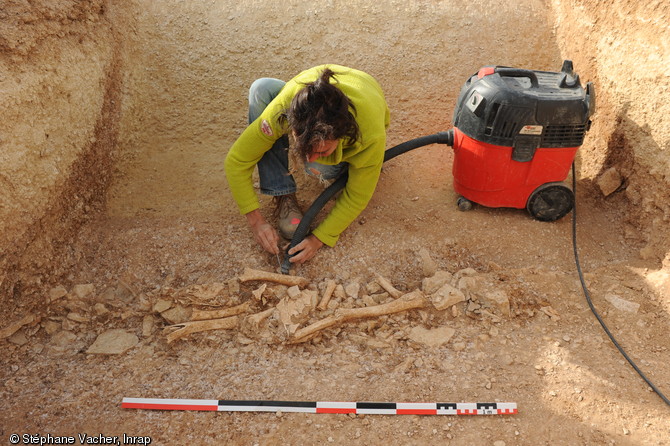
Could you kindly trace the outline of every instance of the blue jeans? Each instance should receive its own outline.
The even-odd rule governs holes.
[[[295,181],[288,171],[288,136],[284,135],[275,142],[269,151],[265,153],[257,165],[259,173],[261,193],[273,196],[277,196],[295,193],[297,189]],[[279,93],[286,83],[278,79],[268,78],[262,78],[253,82],[249,91],[249,110],[248,119],[250,124],[256,120],[270,103]],[[348,163],[344,162],[334,165],[325,165],[315,162],[305,162],[305,170],[308,174],[324,180],[335,179],[348,167]]]

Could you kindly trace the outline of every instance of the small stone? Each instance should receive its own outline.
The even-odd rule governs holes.
[[[66,331],[73,331],[77,329],[78,328],[78,324],[74,321],[70,319],[65,318],[62,322],[62,329]]]
[[[346,293],[345,293],[343,285],[339,284],[338,284],[335,289],[333,293],[333,297],[342,300],[346,298]]]
[[[633,313],[637,313],[639,309],[640,304],[626,300],[616,295],[612,294],[606,294],[605,299],[617,309],[626,312]]]
[[[357,282],[351,282],[345,286],[344,290],[347,296],[352,298],[354,299],[358,299],[360,290],[360,284]]]
[[[139,341],[136,335],[128,332],[122,329],[111,329],[99,335],[91,346],[87,349],[87,353],[92,354],[108,354],[110,355],[121,354],[125,352],[136,345]]]
[[[68,293],[66,289],[62,285],[58,285],[50,290],[48,294],[48,303],[53,302],[61,298],[65,297]]]
[[[139,310],[145,312],[149,312],[152,308],[151,302],[146,294],[142,293],[141,293],[138,298],[138,306]]]
[[[231,296],[238,295],[240,291],[240,283],[238,279],[230,279],[227,283],[229,292]]]
[[[82,323],[88,322],[90,319],[87,317],[83,315],[76,313],[72,312],[67,315],[67,319],[68,319],[75,322]]]
[[[119,280],[117,286],[115,290],[115,297],[118,299],[127,303],[132,301],[134,297],[137,293],[128,283],[122,280]]]
[[[61,329],[61,323],[52,320],[48,320],[44,322],[43,321],[42,326],[48,335],[52,335],[57,332]]]
[[[296,299],[300,297],[301,295],[301,291],[299,287],[297,286],[293,286],[287,289],[287,291],[288,296],[292,299]]]
[[[95,288],[93,284],[78,284],[73,287],[72,292],[73,296],[79,299],[84,299],[90,296],[95,292]]]
[[[596,181],[597,184],[601,191],[604,196],[608,196],[617,190],[621,185],[623,180],[618,170],[614,166],[604,172]]]
[[[447,283],[445,283],[439,290],[432,294],[430,298],[433,305],[437,310],[444,310],[466,300],[465,295],[461,291]]]
[[[29,342],[24,330],[19,330],[13,334],[9,337],[6,339],[11,343],[20,346],[27,344]]]
[[[409,339],[415,342],[431,347],[438,347],[447,343],[452,338],[455,333],[455,329],[448,327],[441,327],[434,329],[428,329],[419,326],[412,328],[409,335]]]
[[[477,271],[475,269],[471,268],[466,268],[461,270],[460,270],[454,275],[454,279],[458,281],[460,278],[465,277],[477,275]]]
[[[153,307],[153,311],[157,313],[162,313],[166,311],[172,307],[172,301],[167,300],[163,300],[161,299],[156,302]]]
[[[372,295],[377,294],[383,292],[383,290],[381,286],[375,281],[373,281],[366,284],[365,288],[368,294]]]
[[[142,322],[142,336],[146,338],[147,337],[151,336],[154,326],[154,321],[155,323],[153,316],[149,315],[145,315]]]
[[[429,251],[425,248],[421,248],[418,253],[421,264],[424,277],[431,277],[437,272],[438,266],[436,262],[432,258]]]
[[[112,287],[108,287],[99,296],[100,300],[108,302],[112,302],[116,300],[115,289]]]
[[[422,280],[422,290],[425,294],[429,295],[433,294],[439,290],[443,286],[448,283],[452,281],[452,274],[446,271],[439,270],[435,272],[435,274]]]
[[[505,441],[499,440],[494,442],[494,446],[506,446],[506,445]]]
[[[465,291],[466,291],[470,290],[476,286],[477,282],[476,278],[469,276],[465,276],[467,277],[461,277],[457,282],[457,286],[460,290]]]
[[[488,293],[483,296],[479,296],[479,300],[483,302],[491,305],[496,308],[499,312],[505,316],[511,316],[511,307],[509,299],[506,292],[502,290],[495,290]]]
[[[456,342],[458,343],[454,343],[452,347],[454,351],[460,352],[465,350],[466,348],[466,344],[463,342]]]
[[[97,315],[103,315],[109,312],[109,311],[104,304],[100,303],[96,303],[94,306],[94,310]]]
[[[54,334],[51,338],[49,344],[57,348],[62,349],[66,348],[77,340],[77,336],[73,333],[69,331],[63,330]]]

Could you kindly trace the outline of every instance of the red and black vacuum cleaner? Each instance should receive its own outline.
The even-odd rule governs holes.
[[[559,73],[498,66],[485,66],[467,80],[460,92],[454,114],[454,129],[417,138],[398,145],[386,151],[384,161],[416,148],[436,143],[450,145],[454,150],[453,177],[454,189],[459,196],[457,203],[460,210],[469,210],[474,203],[489,207],[526,208],[533,217],[542,221],[555,221],[569,213],[574,205],[574,192],[563,183],[567,177],[575,156],[591,123],[590,118],[595,108],[595,95],[593,85],[589,82],[583,89],[571,61],[565,60]],[[305,213],[287,249],[281,267],[282,273],[288,274],[290,267],[288,251],[303,240],[309,232],[311,223],[323,206],[346,185],[348,175],[346,171],[324,190]]]
[[[588,83],[585,89],[581,86],[578,75],[574,73],[571,61],[564,61],[561,72],[550,72],[504,67],[484,67],[469,79],[461,89],[454,115],[454,160],[453,167],[454,189],[460,196],[457,204],[461,210],[469,210],[474,202],[489,207],[526,208],[533,217],[542,221],[555,221],[566,215],[574,207],[574,193],[562,182],[566,179],[578,148],[582,145],[595,105],[593,84]]]

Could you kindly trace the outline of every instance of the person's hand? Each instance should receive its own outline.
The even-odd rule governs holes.
[[[252,230],[252,232],[257,243],[266,251],[272,254],[277,255],[279,251],[278,245],[279,237],[276,231],[263,217],[258,209],[246,214],[247,220]]]
[[[301,264],[311,259],[324,244],[315,235],[309,235],[304,240],[288,251],[288,254],[293,256],[288,260],[292,263],[296,263]]]

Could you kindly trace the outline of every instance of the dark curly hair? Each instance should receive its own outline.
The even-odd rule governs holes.
[[[349,144],[355,143],[360,137],[359,127],[355,119],[356,110],[354,105],[344,93],[334,85],[330,83],[330,78],[337,82],[336,75],[332,70],[326,68],[314,82],[306,83],[304,88],[299,91],[293,99],[288,110],[281,115],[281,119],[293,133],[293,141],[292,148],[304,159],[311,154],[313,150],[321,141],[345,138]]]

